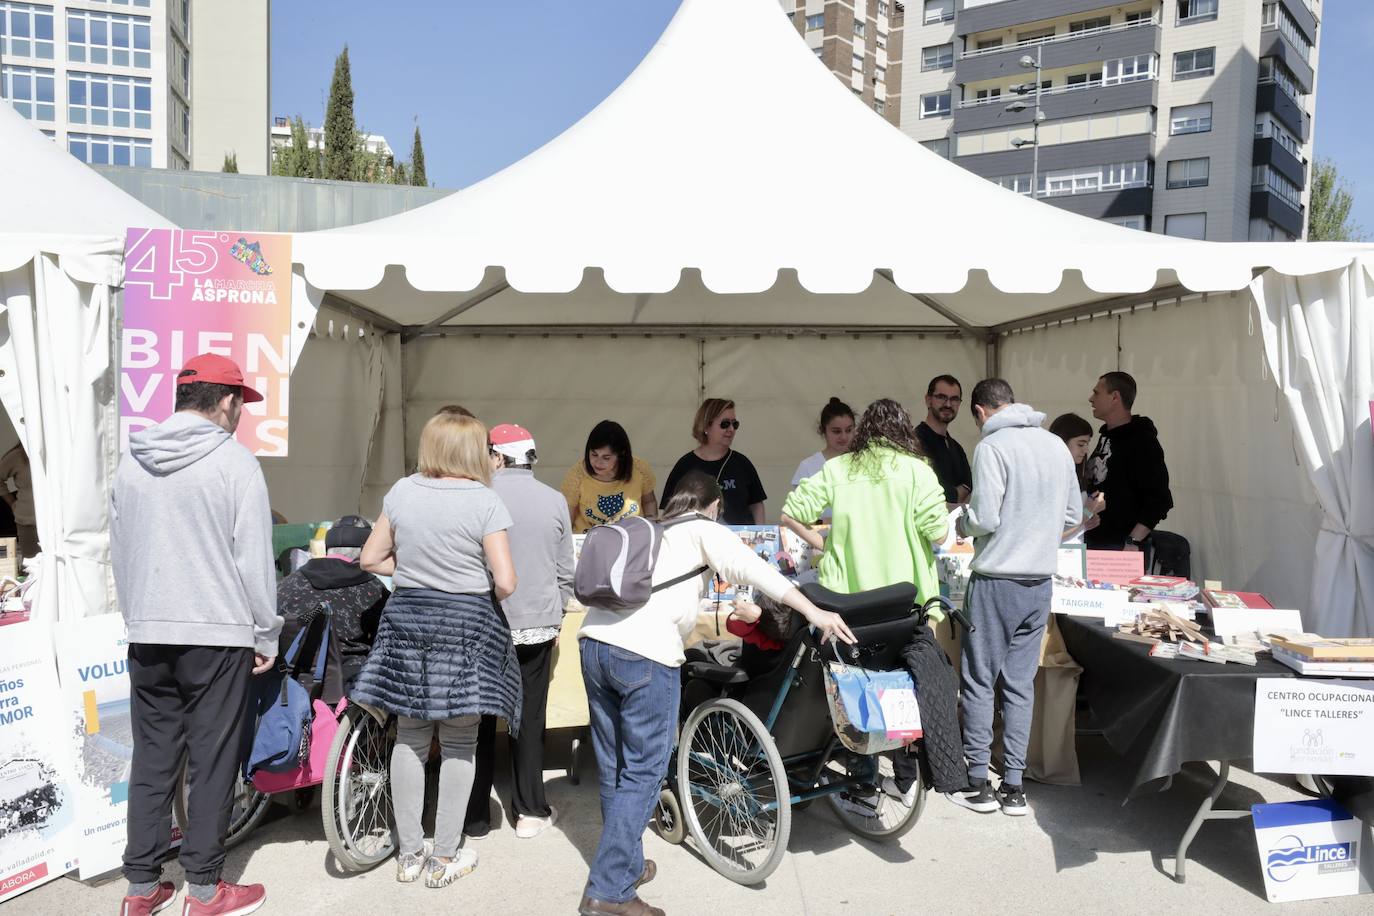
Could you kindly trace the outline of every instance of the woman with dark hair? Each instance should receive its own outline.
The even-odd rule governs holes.
[[[794,489],[801,481],[818,473],[825,462],[846,453],[853,438],[855,426],[855,416],[851,407],[835,397],[831,397],[821,412],[817,431],[823,438],[825,444],[824,448],[802,460],[792,478],[791,484]],[[822,518],[827,521],[830,515],[828,511]]]
[[[568,503],[574,533],[580,533],[599,525],[609,524],[630,516],[656,517],[658,509],[655,493],[656,480],[648,463],[633,456],[629,436],[618,422],[607,419],[595,425],[588,436],[582,459],[567,472],[561,489]]]
[[[1100,523],[1099,515],[1106,506],[1105,497],[1099,492],[1088,493],[1084,487],[1085,462],[1090,451],[1093,429],[1089,422],[1076,414],[1068,413],[1058,417],[1050,424],[1049,431],[1062,439],[1072,455],[1080,490],[1083,496],[1083,522],[1064,533],[1063,540],[1067,543],[1082,544],[1084,532],[1097,527]]]
[[[679,482],[687,473],[699,472],[713,479],[723,492],[720,520],[729,525],[760,525],[764,523],[764,505],[766,494],[756,469],[746,456],[732,449],[734,439],[740,426],[732,399],[707,398],[700,405],[694,418],[692,432],[698,444],[696,448],[680,457],[670,473],[664,487],[663,500],[665,505],[676,491]]]
[[[701,575],[693,575],[653,593],[646,605],[629,611],[590,608],[579,634],[582,671],[588,695],[593,743],[598,763],[603,830],[579,914],[661,914],[640,900],[635,889],[654,876],[657,868],[643,857],[642,837],[658,798],[677,728],[680,687],[679,667],[684,663],[684,640],[694,629],[706,579]],[[672,499],[665,501],[663,520],[667,523],[652,580],[659,585],[699,570],[714,570],[729,581],[746,585],[800,614],[826,640],[837,638],[851,644],[855,639],[839,615],[819,609],[779,573],[716,521],[722,502],[722,490],[712,477],[692,472],[683,476]]]

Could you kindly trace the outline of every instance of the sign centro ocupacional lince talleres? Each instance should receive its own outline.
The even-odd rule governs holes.
[[[238,440],[259,456],[286,456],[288,437],[291,312],[291,239],[290,235],[196,230],[129,228],[126,238],[120,362],[120,448],[127,448],[129,434],[165,420],[174,411],[176,374],[189,358],[202,353],[216,353],[233,359],[244,372],[245,383],[265,395],[264,402],[246,405],[237,433]]]

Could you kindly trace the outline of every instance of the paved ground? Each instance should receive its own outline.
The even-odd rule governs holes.
[[[1051,913],[1256,913],[1276,909],[1265,901],[1250,821],[1218,821],[1204,826],[1191,856],[1188,884],[1180,887],[1168,877],[1177,840],[1210,783],[1201,767],[1188,769],[1169,792],[1122,805],[1126,769],[1097,738],[1079,741],[1085,785],[1079,788],[1028,786],[1032,815],[1021,819],[969,813],[933,795],[919,824],[895,846],[860,841],[847,833],[820,803],[796,815],[788,857],[764,886],[740,887],[714,874],[686,847],[671,847],[650,832],[645,849],[659,864],[659,878],[644,889],[644,898],[674,914],[748,914]],[[270,891],[266,913],[317,914],[407,913],[435,905],[471,912],[574,913],[598,834],[599,816],[591,762],[581,786],[572,786],[562,772],[550,771],[549,798],[561,810],[558,828],[532,841],[518,841],[508,825],[473,846],[482,856],[478,871],[443,891],[395,884],[390,863],[364,875],[341,874],[332,863],[316,808],[297,816],[280,807],[245,844],[230,852],[227,878],[264,882]],[[14,914],[116,913],[125,885],[112,880],[96,887],[62,878],[9,904]],[[1228,808],[1300,797],[1293,785],[1233,770],[1236,778],[1221,799]],[[1373,898],[1365,896],[1282,905],[1285,913],[1369,914]],[[180,885],[182,873],[173,865],[168,875]]]

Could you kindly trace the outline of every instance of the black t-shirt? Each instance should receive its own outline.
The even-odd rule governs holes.
[[[923,420],[916,428],[918,438],[945,493],[945,498],[948,503],[958,502],[957,486],[972,488],[971,468],[965,451],[957,441],[947,435],[943,436],[933,429]]]
[[[766,501],[766,494],[755,468],[750,460],[740,452],[729,451],[723,459],[707,462],[691,451],[682,456],[673,467],[665,483],[660,505],[666,505],[682,477],[693,471],[699,471],[716,480],[721,487],[723,496],[720,521],[733,525],[751,525],[755,522],[749,506]]]

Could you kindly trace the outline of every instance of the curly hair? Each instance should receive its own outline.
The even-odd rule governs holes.
[[[880,473],[879,460],[874,448],[882,446],[922,459],[926,459],[908,411],[895,400],[884,398],[873,402],[867,407],[859,421],[848,451],[856,457],[855,468]]]

